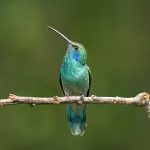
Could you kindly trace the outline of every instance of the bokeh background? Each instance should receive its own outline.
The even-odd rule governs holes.
[[[49,25],[54,27],[63,33],[72,40],[81,43],[86,47],[88,54],[88,63],[92,72],[92,81],[91,94],[102,96],[123,96],[127,97],[134,96],[140,92],[146,91],[150,91],[150,60],[150,2],[143,0],[128,0],[124,1],[118,0],[48,0],[23,0],[0,0],[0,97],[5,98],[11,93],[24,96],[37,96],[44,97],[57,95],[61,96],[62,92],[58,81],[60,68],[67,46],[65,41],[55,33],[48,30],[46,26]],[[10,106],[0,107],[0,150],[29,150],[66,149],[77,150],[84,149],[88,150],[92,149],[113,150],[134,150],[149,149],[150,121],[147,117],[146,111],[142,108],[137,108],[133,106],[95,105],[88,105],[87,110],[87,120],[88,126],[85,136],[81,137],[76,137],[72,136],[69,130],[66,114],[66,105],[54,106],[38,106],[31,108],[27,105],[19,105],[17,106]]]

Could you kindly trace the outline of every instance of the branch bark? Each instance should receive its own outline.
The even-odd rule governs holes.
[[[8,99],[0,99],[0,105],[5,105],[22,104],[33,104],[37,105],[48,104],[66,104],[70,103],[87,104],[116,104],[129,105],[133,104],[139,106],[144,107],[150,104],[150,94],[143,92],[134,97],[127,98],[121,97],[100,97],[93,95],[89,97],[75,96],[57,97],[59,96],[49,97],[44,97],[46,98],[40,97],[35,97],[19,96],[11,94],[10,95]]]
[[[35,97],[19,96],[12,94],[7,98],[9,99],[0,99],[0,106],[11,105],[24,104],[28,104],[31,106],[47,104],[68,104],[72,103],[83,104],[112,104],[129,105],[135,105],[139,107],[145,107],[147,110],[148,116],[150,119],[150,94],[145,92],[141,93],[140,92],[137,96],[128,98],[122,97],[100,97],[93,95],[89,96],[91,97],[76,96],[72,96],[60,97],[56,96],[52,97],[48,97],[42,98],[44,97]]]
[[[145,92],[143,92],[134,97],[127,98],[123,97],[100,97],[93,95],[89,97],[77,96],[72,96],[60,97],[56,96],[52,97],[44,97],[46,98],[40,97],[35,97],[19,96],[11,94],[10,95],[8,98],[9,99],[0,99],[0,106],[9,105],[24,104],[28,104],[31,106],[47,104],[67,104],[71,103],[84,104],[112,104],[129,105],[135,105],[139,107],[143,107],[147,108],[148,117],[150,118],[150,94]]]

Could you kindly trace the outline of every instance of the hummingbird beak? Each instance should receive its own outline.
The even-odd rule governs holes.
[[[47,25],[48,28],[54,31],[60,35],[62,37],[70,44],[72,44],[72,41],[70,40],[64,35],[57,30],[52,27],[48,26]]]

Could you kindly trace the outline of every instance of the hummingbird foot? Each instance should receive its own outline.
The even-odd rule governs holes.
[[[84,100],[84,95],[82,94],[79,101],[78,100],[78,104],[83,104]]]

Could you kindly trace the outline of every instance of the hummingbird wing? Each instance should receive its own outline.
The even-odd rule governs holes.
[[[59,77],[59,82],[64,95],[65,95],[65,93],[63,87],[61,77],[61,73]]]
[[[90,89],[91,85],[91,72],[89,67],[87,66],[89,77],[89,87],[87,92],[87,96],[89,96]]]

